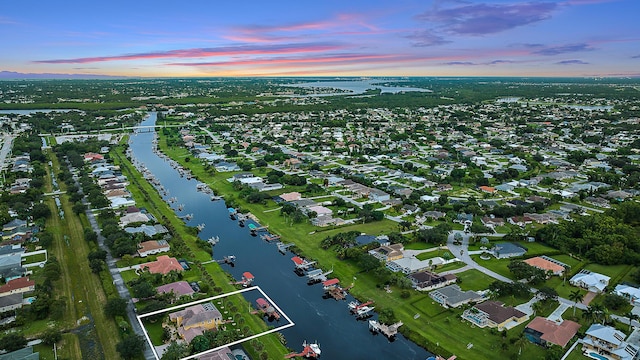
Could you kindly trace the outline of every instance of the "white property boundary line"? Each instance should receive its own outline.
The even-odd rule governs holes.
[[[211,349],[184,358],[180,360],[194,359],[202,355],[219,350],[224,347],[231,346],[265,335],[285,329],[294,326],[295,324],[279,307],[259,286],[254,286],[252,287],[199,300],[193,302],[172,307],[136,316],[137,319],[144,332],[145,337],[154,354],[156,360],[160,360],[155,347],[151,341],[147,331],[142,321],[143,318],[175,310],[184,308],[201,303],[234,295],[240,294],[246,292],[256,290],[260,292],[265,297],[269,303],[273,305],[279,313],[283,315],[288,322],[288,324],[257,334]]]

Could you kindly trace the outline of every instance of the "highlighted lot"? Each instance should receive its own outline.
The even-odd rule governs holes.
[[[166,345],[156,346],[157,342],[158,320],[162,325],[163,329],[173,341],[188,343],[200,336],[206,331],[233,331],[238,339],[186,357],[182,360],[198,358],[200,356],[214,352],[227,346],[231,346],[294,326],[293,322],[282,310],[260,287],[256,286],[228,293],[227,293],[136,316],[138,321],[144,330],[145,336],[157,359],[161,358]],[[246,335],[237,322],[238,313],[236,305],[231,305],[229,310],[226,306],[239,300],[234,298],[241,295],[250,298],[257,298],[258,308],[241,316],[256,316],[269,315],[269,320],[273,319],[273,314],[277,314],[277,320],[285,318],[285,323],[280,326],[266,330],[257,334]],[[268,307],[269,313],[265,313]],[[242,298],[241,302],[247,301]]]

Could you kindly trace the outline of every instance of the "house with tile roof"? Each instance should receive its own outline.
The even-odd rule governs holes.
[[[564,320],[560,323],[548,319],[543,317],[535,317],[525,328],[524,333],[526,338],[532,342],[539,345],[546,346],[553,344],[564,348],[580,329],[581,324],[568,320]]]
[[[554,275],[561,276],[565,270],[565,267],[544,257],[536,257],[530,258],[522,261],[529,265],[542,270],[549,274],[549,273]]]
[[[36,290],[35,289],[35,281],[31,280],[27,277],[22,277],[10,280],[5,284],[0,287],[0,297],[16,294],[20,294]]]
[[[188,307],[180,311],[168,314],[171,321],[176,323],[177,331],[182,338],[188,342],[191,342],[195,337],[204,333],[204,331],[216,329],[222,322],[222,315],[218,309],[213,304],[209,302]]]
[[[174,270],[180,272],[182,272],[184,269],[177,259],[170,257],[166,255],[161,255],[153,262],[145,263],[140,265],[139,268],[143,270],[146,269],[151,273],[155,273],[166,274]]]
[[[171,283],[167,284],[157,287],[156,289],[159,294],[168,293],[173,293],[175,297],[188,296],[194,294],[194,290],[188,282],[184,281],[178,281]]]
[[[141,242],[138,246],[138,253],[140,257],[145,257],[151,255],[170,251],[170,246],[166,240],[152,240],[148,241]]]

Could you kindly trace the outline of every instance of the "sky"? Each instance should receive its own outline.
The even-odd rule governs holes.
[[[21,0],[0,2],[0,70],[23,73],[88,74],[153,77],[258,76],[612,76],[640,76],[640,0],[417,0],[225,1],[207,0],[167,1],[163,0],[57,1]]]

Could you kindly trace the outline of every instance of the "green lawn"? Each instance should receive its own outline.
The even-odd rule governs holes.
[[[474,269],[471,269],[455,275],[461,280],[460,285],[461,289],[466,290],[470,290],[479,291],[486,290],[491,283],[495,280],[491,276],[486,275],[479,271]]]
[[[455,270],[463,267],[467,265],[463,262],[460,261],[447,264],[437,267],[436,271],[439,273],[447,271]]]
[[[514,280],[513,276],[507,266],[513,259],[496,259],[492,257],[488,260],[484,260],[480,258],[480,255],[471,255],[472,259],[482,266],[488,269],[506,277]]]
[[[424,250],[433,248],[437,246],[437,245],[432,244],[424,242],[415,241],[405,245],[404,248],[408,250]]]

